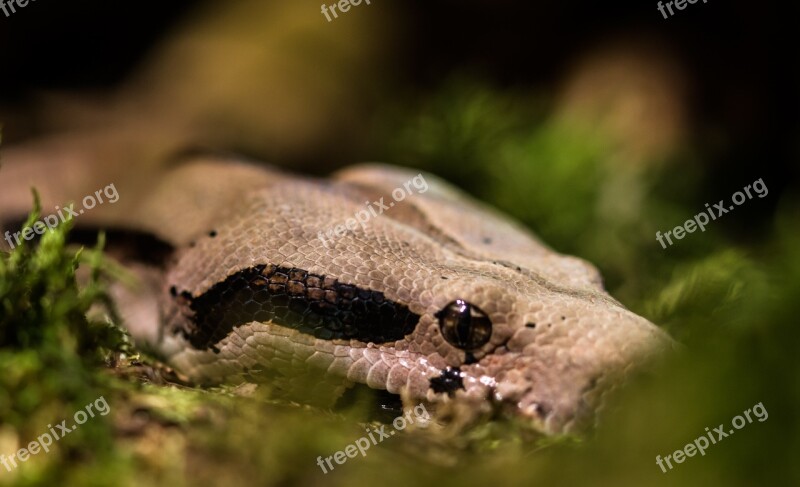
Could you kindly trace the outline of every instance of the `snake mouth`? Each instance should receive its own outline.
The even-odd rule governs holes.
[[[479,364],[474,367],[465,366],[460,369],[448,368],[435,378],[437,385],[448,384],[453,388],[434,390],[444,413],[443,420],[457,414],[456,422],[464,425],[481,423],[482,418],[508,420],[547,435],[584,434],[596,424],[598,412],[610,391],[616,388],[617,380],[609,375],[601,374],[567,382],[555,382],[544,376],[536,378],[524,376],[525,366],[519,364],[525,358],[518,358],[510,363],[507,369],[498,373],[496,377],[477,373],[481,368]]]
[[[518,419],[547,434],[584,434],[596,426],[603,411],[619,390],[634,377],[651,370],[668,349],[671,342],[664,333],[648,334],[636,341],[634,334],[628,333],[629,341],[618,348],[604,349],[604,354],[595,354],[590,348],[577,346],[569,349],[534,347],[535,343],[512,350],[508,349],[483,357],[478,363],[462,366],[465,387],[464,396],[471,398],[481,398],[491,404],[495,415]]]
[[[534,385],[518,388],[500,384],[490,389],[488,397],[495,415],[520,420],[547,434],[577,434],[587,431],[596,423],[597,410],[601,406],[605,395],[612,387],[604,382],[599,376],[588,380],[576,395],[565,391],[552,395],[548,395]]]

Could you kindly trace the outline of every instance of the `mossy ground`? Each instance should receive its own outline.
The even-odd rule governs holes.
[[[432,170],[524,222],[557,250],[589,259],[600,267],[610,291],[630,308],[664,327],[685,346],[682,352],[651,374],[631,385],[605,414],[603,423],[589,438],[538,439],[512,423],[491,422],[457,434],[423,430],[395,436],[325,475],[316,464],[316,457],[330,455],[364,435],[364,408],[335,413],[269,399],[269,393],[193,388],[157,360],[135,352],[119,329],[103,290],[109,271],[99,248],[76,253],[65,245],[66,228],[46,233],[37,247],[23,246],[0,258],[0,452],[8,455],[100,396],[107,398],[112,413],[96,417],[10,473],[0,466],[0,485],[164,485],[526,485],[788,485],[800,482],[798,458],[798,317],[800,309],[800,233],[797,198],[784,193],[774,213],[746,238],[736,228],[736,211],[665,250],[654,240],[655,231],[670,229],[703,209],[703,203],[726,197],[741,188],[734,186],[709,195],[700,157],[685,149],[660,159],[618,163],[618,146],[594,131],[546,118],[539,103],[470,84],[457,84],[382,123],[386,130],[375,146],[384,159]],[[655,457],[671,453],[760,401],[770,418],[750,425],[665,474],[656,466]],[[105,321],[88,321],[85,312],[92,306],[106,306]],[[92,269],[85,283],[75,284],[76,266]],[[763,204],[756,198],[745,205]]]

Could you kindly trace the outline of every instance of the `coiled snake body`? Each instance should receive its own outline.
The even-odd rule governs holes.
[[[199,382],[268,380],[272,386],[289,394],[339,396],[356,383],[403,396],[405,401],[489,407],[525,417],[546,433],[575,429],[590,417],[601,396],[630,368],[671,343],[664,332],[619,304],[604,291],[597,271],[585,261],[555,253],[526,230],[431,175],[424,175],[425,187],[396,203],[390,195],[418,173],[390,166],[366,165],[346,169],[325,180],[303,178],[231,159],[201,157],[146,177],[119,169],[96,169],[91,181],[118,185],[119,204],[99,206],[79,218],[78,225],[136,230],[168,243],[173,254],[163,265],[132,263],[149,285],[137,291],[117,289],[117,297],[134,337],[155,347],[178,369]],[[30,186],[39,188],[45,209],[89,194],[98,186],[86,181],[80,164],[62,160],[27,166],[25,150],[8,153],[0,175],[2,216],[19,216],[30,208]],[[321,238],[380,198],[394,203],[390,209],[329,239]],[[66,175],[54,181],[55,171]]]

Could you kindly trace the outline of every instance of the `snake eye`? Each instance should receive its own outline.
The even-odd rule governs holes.
[[[463,300],[454,300],[435,315],[439,321],[439,328],[446,341],[452,345],[467,351],[479,348],[489,341],[492,331],[492,322],[485,313],[477,307]]]

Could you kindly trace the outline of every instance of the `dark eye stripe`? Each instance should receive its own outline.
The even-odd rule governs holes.
[[[281,267],[270,265],[260,265],[239,271],[195,298],[185,291],[175,296],[193,324],[183,333],[196,349],[215,349],[214,345],[227,336],[234,328],[253,321],[273,323],[295,329],[322,339],[355,339],[365,342],[384,343],[399,340],[414,330],[420,316],[410,311],[407,306],[386,299],[383,293],[338,282],[336,278],[311,274],[302,269]]]

